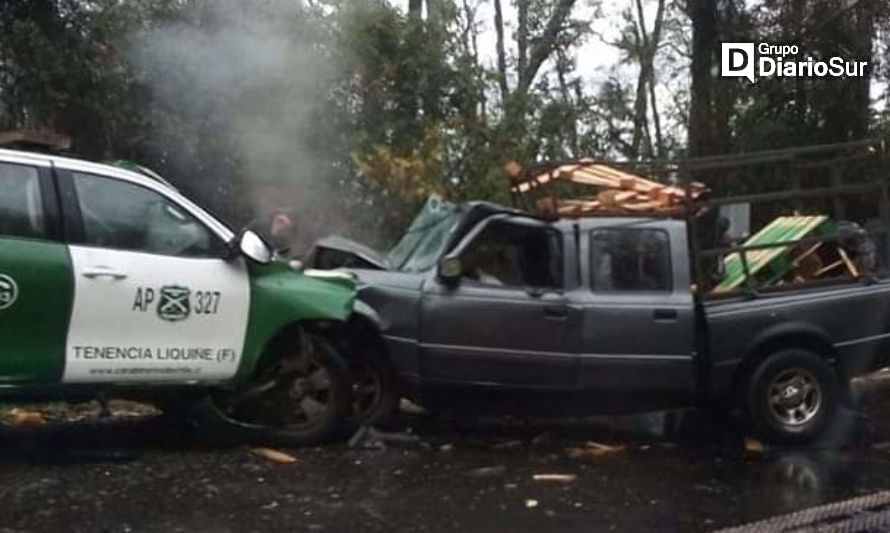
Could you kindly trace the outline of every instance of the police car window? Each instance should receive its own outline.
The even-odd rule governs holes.
[[[223,255],[223,245],[219,238],[187,212],[161,195],[148,189],[121,181],[84,174],[74,173],[73,178],[84,226],[84,244],[96,246],[164,255],[194,257],[219,257]]]
[[[0,163],[0,225],[0,235],[30,238],[46,238],[46,229],[37,168],[20,165]]]
[[[662,230],[633,228],[610,228],[593,231],[591,238],[591,261],[593,289],[598,292],[653,292],[666,292],[671,290],[671,270],[668,234]]]

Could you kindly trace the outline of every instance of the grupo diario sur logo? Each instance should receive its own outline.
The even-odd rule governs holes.
[[[807,55],[802,55],[798,45],[788,44],[779,45],[767,43],[739,42],[735,43],[722,43],[721,52],[721,77],[744,77],[753,83],[759,78],[774,77],[803,77],[826,78],[861,77],[867,74],[868,62],[837,56],[826,58],[818,58]]]

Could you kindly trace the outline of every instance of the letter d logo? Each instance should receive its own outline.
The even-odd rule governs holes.
[[[744,77],[753,83],[755,82],[754,73],[754,42],[750,43],[722,43],[721,48],[721,76],[726,77]]]

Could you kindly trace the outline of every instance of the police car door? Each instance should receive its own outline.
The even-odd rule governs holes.
[[[86,172],[61,170],[58,174],[68,232],[75,288],[73,306],[66,346],[64,382],[182,382],[227,380],[235,374],[241,356],[249,309],[249,279],[243,259],[229,259],[223,237],[201,220],[203,213],[184,207],[181,198],[149,180],[129,180]]]

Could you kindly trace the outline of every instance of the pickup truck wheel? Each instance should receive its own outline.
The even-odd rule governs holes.
[[[834,417],[840,397],[837,377],[831,367],[818,355],[803,349],[785,349],[777,352],[766,359],[755,369],[749,382],[747,394],[747,415],[755,433],[766,441],[779,444],[802,444],[816,439],[827,429]]]
[[[397,407],[399,397],[395,377],[389,366],[380,354],[373,350],[363,350],[355,357],[349,361],[350,372],[352,377],[352,391],[350,411],[348,422],[349,426],[358,427],[365,425],[385,425],[392,420]]]
[[[257,377],[246,390],[213,398],[217,411],[233,425],[245,432],[244,440],[286,445],[305,445],[318,443],[330,437],[348,411],[351,385],[348,370],[344,361],[329,343],[320,337],[308,334],[301,340],[284,344],[279,348],[283,353],[278,354],[273,363],[260,370]]]

